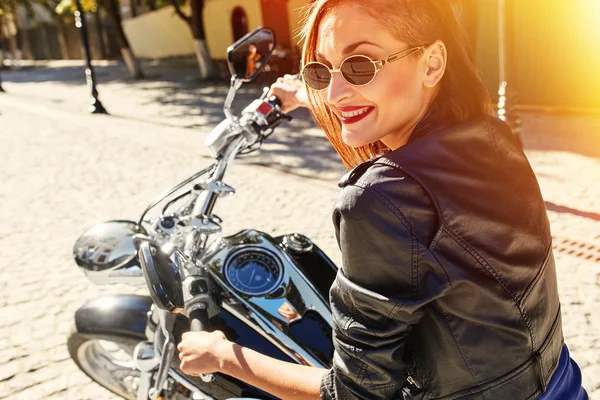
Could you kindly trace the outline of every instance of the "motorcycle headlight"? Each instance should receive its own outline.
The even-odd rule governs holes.
[[[130,283],[137,278],[139,282],[135,282],[143,285],[143,280],[139,281],[139,278],[143,278],[143,273],[136,258],[137,252],[132,235],[139,233],[145,234],[145,230],[132,221],[120,220],[102,223],[94,226],[82,234],[76,242],[73,249],[73,255],[77,264],[91,281],[97,284]]]

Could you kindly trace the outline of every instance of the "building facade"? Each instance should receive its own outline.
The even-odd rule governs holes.
[[[501,48],[499,44],[502,30],[506,35],[506,64],[508,87],[516,93],[516,100],[521,108],[536,108],[591,112],[600,112],[600,13],[600,0],[573,0],[569,2],[558,0],[452,0],[454,9],[467,34],[472,50],[473,59],[492,98],[496,99],[500,81]],[[213,58],[221,61],[226,58],[226,48],[238,38],[259,26],[267,26],[275,31],[278,43],[289,50],[298,59],[299,42],[298,35],[301,24],[301,10],[310,0],[205,0],[204,22],[208,44]],[[152,18],[147,14],[125,21],[125,29],[135,51],[141,57],[156,58],[193,53],[191,37],[173,11],[166,7],[166,11],[159,10],[148,14],[162,13],[160,18]],[[500,23],[501,5],[505,15],[503,29]],[[164,39],[176,37],[176,41]],[[155,40],[152,35],[161,36]]]

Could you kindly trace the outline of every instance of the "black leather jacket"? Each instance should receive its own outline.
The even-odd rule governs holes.
[[[321,394],[322,399],[454,399],[521,400],[537,398],[544,390],[557,366],[563,342],[560,309],[549,225],[544,204],[534,173],[514,137],[503,122],[493,117],[483,117],[458,126],[429,133],[388,154],[362,164],[347,174],[340,182],[342,190],[334,211],[334,221],[343,261],[330,293],[334,324],[335,355],[332,368],[322,381]]]

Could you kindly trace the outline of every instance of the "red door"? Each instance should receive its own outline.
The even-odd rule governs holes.
[[[243,8],[238,6],[233,10],[231,18],[231,22],[234,42],[236,41],[248,33],[248,19],[246,13]]]
[[[291,48],[289,20],[287,10],[287,0],[261,0],[263,21],[263,26],[271,29],[275,32],[276,38],[276,43],[286,48]]]

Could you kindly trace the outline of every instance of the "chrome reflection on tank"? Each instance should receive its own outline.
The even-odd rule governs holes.
[[[134,242],[133,235],[146,232],[133,221],[118,220],[102,223],[94,226],[81,235],[74,245],[73,252],[76,263],[93,283],[101,285],[108,284],[124,283],[136,285],[145,285],[141,268],[136,259],[137,251]]]
[[[292,359],[301,364],[329,368],[326,364],[309,350],[289,337],[289,327],[291,323],[303,317],[306,311],[316,312],[331,326],[332,316],[328,301],[322,297],[314,286],[300,270],[291,256],[285,252],[277,242],[267,234],[253,230],[245,230],[235,235],[223,238],[211,244],[200,261],[207,269],[215,280],[229,295],[222,303],[222,308],[230,312],[273,344]],[[226,272],[227,263],[237,252],[263,252],[277,258],[282,267],[282,276],[278,284],[270,292],[259,295],[248,294],[231,287]]]

